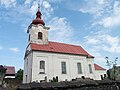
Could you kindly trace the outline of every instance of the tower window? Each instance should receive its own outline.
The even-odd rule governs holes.
[[[45,61],[40,61],[40,74],[45,74]]]
[[[42,33],[40,32],[38,32],[38,39],[42,39]]]

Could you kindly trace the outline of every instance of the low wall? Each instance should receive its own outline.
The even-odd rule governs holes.
[[[61,82],[57,82],[43,83],[34,83],[26,84],[22,84],[18,86],[18,90],[120,90],[120,81],[103,80],[98,80],[100,81],[94,80],[81,80],[77,81],[73,81],[67,82],[69,81]]]
[[[10,79],[4,79],[4,83],[0,88],[0,90],[17,90],[18,86],[23,82],[21,80],[9,78]]]

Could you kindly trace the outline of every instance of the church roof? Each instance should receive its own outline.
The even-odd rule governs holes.
[[[73,45],[61,43],[55,42],[49,42],[48,44],[44,45],[31,43],[30,45],[32,50],[43,51],[49,52],[60,53],[69,54],[80,55],[87,56],[89,58],[95,58],[87,52],[80,46]]]
[[[96,64],[94,64],[95,70],[106,70],[106,69]]]

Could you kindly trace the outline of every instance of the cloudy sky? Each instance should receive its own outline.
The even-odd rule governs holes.
[[[95,58],[95,63],[96,63],[106,68],[107,68],[106,63],[105,57],[108,56],[110,61],[114,62],[115,58],[118,57],[118,59],[117,63],[120,64],[120,59],[119,61],[120,55],[120,0],[90,0],[92,1],[86,0],[0,0],[0,64],[5,65],[11,65],[16,67],[16,69],[23,68],[23,61],[26,46],[27,46],[28,35],[27,35],[26,31],[29,25],[35,17],[36,12],[38,8],[38,2],[41,6],[42,18],[46,24],[46,26],[50,27],[49,34],[49,40],[52,41],[62,42],[72,44],[79,45],[81,46],[91,54],[96,57]]]

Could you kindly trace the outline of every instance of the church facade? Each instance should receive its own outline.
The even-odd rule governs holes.
[[[28,28],[28,30],[27,32],[29,36],[28,41],[28,45],[26,49],[24,60],[24,68],[23,83],[38,82],[40,82],[44,80],[48,81],[48,82],[54,78],[52,77],[57,77],[58,79],[58,81],[63,81],[67,80],[69,81],[76,78],[80,78],[84,76],[84,77],[94,79],[100,79],[100,74],[99,76],[95,76],[99,74],[95,71],[97,70],[95,67],[94,61],[94,57],[91,55],[80,46],[73,45],[62,43],[56,42],[52,42],[48,40],[48,31],[50,28],[45,26],[45,24],[43,20],[41,18],[41,13],[39,7],[38,10],[36,14],[36,19],[32,21],[32,22]],[[102,69],[104,70],[100,72],[101,75],[105,74],[105,69],[101,68],[98,68],[102,70]],[[94,74],[97,73],[96,75]]]

